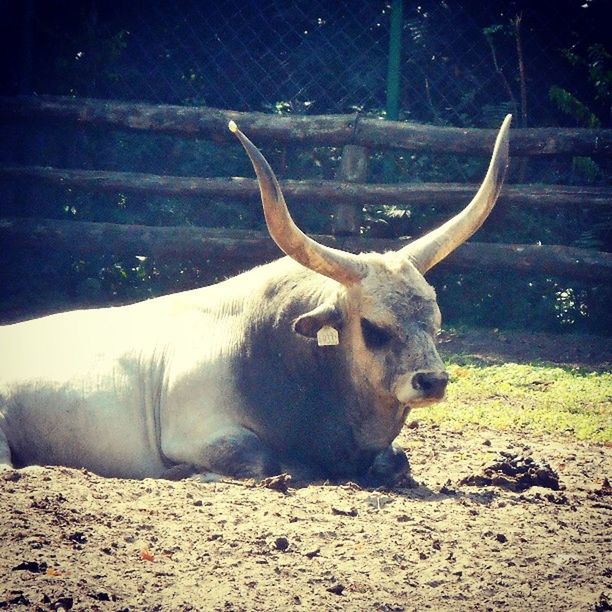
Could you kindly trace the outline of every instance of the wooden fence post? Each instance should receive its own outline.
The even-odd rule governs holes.
[[[369,153],[367,148],[362,146],[349,144],[344,146],[341,159],[340,167],[336,176],[337,180],[353,183],[367,183],[369,164]],[[359,204],[349,203],[339,203],[336,207],[334,213],[334,221],[332,230],[335,235],[358,235],[360,232],[362,216],[361,212],[363,207]]]

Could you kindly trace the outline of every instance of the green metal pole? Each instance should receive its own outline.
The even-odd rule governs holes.
[[[386,111],[387,119],[396,121],[399,117],[400,68],[401,58],[401,45],[403,21],[403,4],[404,0],[392,0],[390,20],[389,54],[387,80],[387,88]]]
[[[386,116],[387,120],[398,120],[399,116],[401,45],[403,22],[403,6],[404,0],[392,0],[391,7],[390,23],[388,67],[386,89]],[[395,156],[388,152],[384,154],[383,163],[383,174],[385,182],[391,182],[396,174],[397,169],[395,163]]]

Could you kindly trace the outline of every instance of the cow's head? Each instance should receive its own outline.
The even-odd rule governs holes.
[[[250,158],[258,178],[267,226],[273,239],[286,254],[309,269],[337,281],[337,285],[314,310],[302,314],[293,323],[294,332],[306,338],[315,338],[322,328],[331,327],[339,332],[339,341],[344,347],[350,363],[350,370],[358,392],[377,397],[377,410],[398,412],[398,419],[402,421],[409,407],[426,405],[443,398],[448,379],[443,363],[435,347],[435,337],[440,328],[441,319],[434,289],[426,282],[423,274],[465,241],[480,227],[490,212],[499,194],[508,164],[508,135],[511,118],[509,114],[501,126],[487,173],[482,185],[470,204],[462,211],[443,225],[397,251],[382,254],[370,253],[356,255],[320,244],[303,233],[294,223],[289,213],[279,184],[271,168],[259,150],[230,121],[230,130],[236,134]]]

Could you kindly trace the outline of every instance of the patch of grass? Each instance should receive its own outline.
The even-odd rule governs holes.
[[[464,429],[470,426],[482,426],[497,429],[526,430],[541,432],[569,434],[578,439],[601,443],[612,443],[612,373],[565,368],[540,364],[524,364],[506,363],[502,365],[485,365],[460,356],[454,356],[447,359],[451,381],[448,388],[446,401],[415,413],[420,420],[434,422],[453,429]]]

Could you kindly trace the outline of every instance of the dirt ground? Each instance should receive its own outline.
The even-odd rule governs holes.
[[[387,612],[405,610],[611,610],[612,598],[612,489],[607,479],[612,473],[611,449],[568,439],[487,431],[451,432],[410,419],[398,441],[408,450],[417,487],[367,491],[352,484],[316,483],[283,491],[240,480],[215,483],[116,480],[73,469],[33,467],[0,475],[0,608],[32,610],[371,610]],[[609,340],[472,332],[442,339],[444,351],[463,351],[488,361],[538,359],[567,364],[608,367],[611,360]]]

